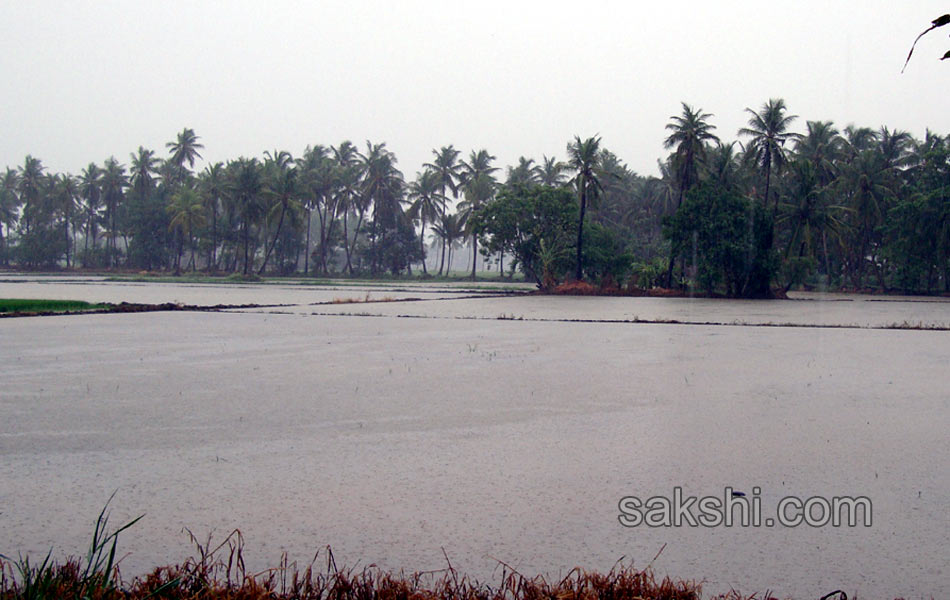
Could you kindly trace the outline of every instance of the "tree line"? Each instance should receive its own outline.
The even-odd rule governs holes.
[[[666,156],[658,160],[659,176],[639,176],[595,137],[575,138],[566,145],[566,160],[521,158],[502,172],[487,149],[464,154],[450,145],[432,150],[431,161],[409,181],[397,167],[397,158],[383,143],[310,145],[297,157],[279,149],[194,169],[204,147],[193,129],[184,128],[160,155],[141,146],[126,165],[114,157],[87,166],[79,175],[49,172],[38,158],[27,156],[21,166],[4,170],[0,187],[0,265],[24,269],[71,268],[285,275],[448,275],[453,253],[465,246],[471,249],[473,279],[479,254],[501,276],[520,274],[544,287],[581,278],[606,286],[687,287],[733,296],[765,296],[797,285],[932,293],[950,291],[950,138],[928,131],[921,140],[904,131],[848,125],[841,130],[829,121],[805,121],[804,133],[792,131],[798,120],[778,98],[755,109],[747,108],[748,122],[731,142],[719,139],[711,115],[686,104],[667,122]]]

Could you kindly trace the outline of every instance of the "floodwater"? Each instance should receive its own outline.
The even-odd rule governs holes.
[[[562,575],[575,565],[607,571],[621,556],[641,567],[652,561],[658,573],[703,581],[707,593],[737,590],[812,599],[839,588],[863,598],[941,598],[950,595],[947,540],[950,535],[950,393],[950,331],[875,329],[905,322],[936,327],[950,323],[950,302],[812,295],[808,300],[753,302],[676,299],[513,297],[458,298],[443,288],[429,300],[310,306],[335,290],[230,285],[139,287],[92,280],[81,283],[4,279],[0,297],[18,296],[31,285],[43,285],[48,297],[74,289],[78,299],[121,301],[130,297],[206,297],[209,304],[242,304],[249,295],[292,307],[211,313],[152,313],[0,319],[0,554],[83,554],[96,516],[114,489],[112,521],[147,515],[120,539],[125,575],[185,559],[192,551],[183,528],[219,539],[237,527],[244,533],[249,568],[274,566],[283,551],[304,564],[330,544],[338,564],[422,571],[445,567],[443,548],[458,570],[489,580],[500,560],[528,574]],[[762,513],[769,517],[783,497],[868,496],[874,505],[871,527],[622,527],[617,503],[623,496],[671,496],[678,485],[686,496],[722,496],[725,485],[747,492],[760,487]],[[633,318],[714,323],[795,323],[798,327],[632,323]]]

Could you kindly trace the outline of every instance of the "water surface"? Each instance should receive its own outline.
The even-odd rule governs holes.
[[[0,320],[0,553],[83,553],[101,504],[116,489],[113,520],[147,514],[121,541],[127,575],[184,558],[192,551],[181,528],[222,536],[238,526],[246,535],[249,567],[273,566],[283,550],[302,562],[330,543],[339,562],[411,570],[441,569],[444,548],[458,569],[488,579],[500,559],[528,573],[562,574],[575,565],[606,570],[624,555],[643,567],[666,544],[654,565],[660,573],[706,581],[707,592],[737,589],[812,598],[839,588],[867,597],[945,597],[950,591],[946,569],[950,483],[950,397],[947,393],[950,333],[937,331],[567,322],[566,318],[622,320],[631,315],[724,322],[785,321],[871,326],[914,319],[935,325],[947,321],[947,303],[846,301],[748,302],[601,298],[497,297],[331,306],[330,310],[383,316],[310,315],[329,308],[300,305],[289,314],[258,312],[116,314]],[[782,496],[868,495],[874,502],[871,528],[623,528],[616,519],[621,496],[669,495],[675,485],[692,495],[721,494],[726,484],[744,490],[761,486],[763,506],[772,507]],[[211,290],[170,292],[205,294],[219,304],[262,292],[219,285]],[[130,286],[96,282],[66,285],[123,299]],[[268,299],[301,302],[304,291],[268,289]],[[2,283],[0,296],[10,296],[17,283]],[[544,319],[517,321],[499,315]]]

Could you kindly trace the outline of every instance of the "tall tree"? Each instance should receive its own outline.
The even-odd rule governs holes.
[[[264,166],[266,181],[263,191],[263,197],[269,204],[267,215],[268,219],[273,219],[277,214],[277,223],[272,242],[265,250],[264,260],[258,272],[259,276],[264,273],[270,256],[275,247],[288,212],[296,214],[303,210],[298,198],[297,170],[293,165],[293,157],[286,151],[276,151],[268,154]]]
[[[179,184],[183,183],[187,173],[184,166],[187,161],[189,168],[194,168],[195,158],[202,158],[198,151],[205,147],[197,141],[201,138],[196,135],[193,129],[189,128],[185,128],[177,136],[176,141],[167,143],[166,146],[169,149],[171,162],[177,167],[177,181]]]
[[[362,194],[367,204],[371,204],[373,208],[373,215],[371,237],[371,273],[375,276],[378,271],[379,261],[377,250],[379,236],[388,230],[394,230],[397,226],[397,219],[402,217],[402,203],[404,199],[404,182],[402,173],[395,167],[396,159],[395,155],[387,149],[385,143],[375,144],[367,141],[367,152],[360,155],[364,172]]]
[[[217,270],[218,224],[218,213],[222,198],[225,194],[226,190],[225,168],[221,161],[207,166],[201,174],[199,180],[199,189],[204,203],[211,213],[211,238],[209,246],[208,269],[212,271]]]
[[[137,153],[131,154],[130,175],[129,182],[133,191],[140,201],[146,201],[154,186],[159,166],[161,162],[159,158],[154,155],[154,151],[139,146]]]
[[[79,196],[79,187],[76,179],[71,174],[61,174],[54,177],[54,199],[56,210],[62,217],[65,243],[65,257],[67,269],[71,267],[71,259],[70,252],[72,244],[72,238],[70,228],[71,224],[75,230],[75,218],[78,208],[77,200]]]
[[[443,216],[447,214],[447,204],[448,200],[447,189],[452,192],[453,198],[457,199],[459,177],[461,172],[462,166],[459,160],[460,151],[456,150],[453,145],[442,147],[438,150],[433,149],[432,153],[435,157],[432,163],[425,163],[424,167],[429,168],[437,173],[440,181],[442,202],[440,211]],[[445,263],[445,256],[446,248],[443,242],[438,275],[442,276]]]
[[[535,163],[534,159],[528,158],[521,156],[517,166],[513,167],[509,166],[507,170],[507,178],[504,184],[511,187],[516,186],[529,186],[537,184],[539,180],[539,167]]]
[[[783,99],[771,99],[757,112],[749,108],[744,109],[751,115],[747,126],[740,129],[738,134],[750,137],[746,152],[748,158],[758,165],[765,178],[765,186],[763,196],[763,205],[768,206],[771,189],[771,180],[773,172],[781,172],[787,161],[785,144],[800,137],[800,135],[789,131],[791,124],[798,116],[787,114],[787,108]],[[777,211],[777,195],[772,208],[773,215]]]
[[[171,217],[168,228],[177,232],[179,241],[175,265],[175,273],[179,274],[181,270],[181,259],[183,250],[184,240],[188,239],[191,253],[189,264],[194,272],[196,268],[196,253],[195,230],[205,224],[204,204],[199,193],[190,187],[181,187],[172,197],[167,209]]]
[[[466,221],[474,224],[478,220],[473,218],[484,204],[493,197],[495,191],[496,183],[493,173],[499,169],[491,165],[496,157],[483,149],[478,151],[471,151],[469,159],[461,163],[462,167],[459,175],[460,186],[465,195],[464,206],[459,206],[466,214]],[[472,267],[471,280],[475,280],[476,276],[478,249],[478,231],[472,228],[466,228],[472,239]]]
[[[554,187],[560,187],[566,185],[567,179],[564,173],[567,168],[565,164],[559,161],[554,157],[543,156],[541,164],[537,166],[537,173],[538,183],[545,186]]]
[[[439,215],[442,200],[440,194],[441,182],[438,173],[428,168],[417,174],[415,181],[409,184],[408,197],[411,202],[410,209],[410,216],[414,219],[418,219],[421,225],[420,240],[423,257],[422,261],[423,273],[427,274],[425,255],[425,244],[426,224],[435,222]]]
[[[99,212],[101,208],[101,171],[95,163],[90,163],[82,172],[80,176],[80,195],[84,202],[84,212],[83,217],[85,230],[84,235],[84,254],[88,251],[90,240],[94,249],[96,248],[97,230],[101,216]],[[85,256],[83,266],[87,266]]]
[[[704,113],[701,109],[695,110],[683,101],[681,116],[670,116],[671,122],[665,126],[671,133],[664,141],[664,148],[673,150],[672,164],[678,183],[677,209],[685,194],[699,179],[699,166],[705,162],[707,144],[720,141],[718,137],[711,132],[717,127],[708,123],[708,119],[714,115]]]
[[[17,179],[17,187],[20,203],[24,206],[22,222],[25,232],[29,233],[33,223],[33,215],[38,211],[45,185],[45,168],[40,160],[28,154],[23,164],[20,168]]]
[[[106,221],[108,225],[109,247],[109,266],[117,266],[118,254],[116,240],[118,233],[118,213],[124,199],[125,191],[128,185],[128,179],[124,165],[119,164],[113,156],[105,161],[101,181],[102,195],[106,210]]]
[[[571,169],[575,171],[574,183],[579,202],[579,215],[576,250],[576,266],[575,279],[581,281],[583,274],[582,254],[583,244],[583,231],[588,202],[599,196],[603,189],[600,179],[597,172],[601,138],[596,136],[582,141],[579,136],[575,136],[575,140],[567,145],[568,163]]]
[[[254,158],[249,159],[241,157],[233,165],[233,178],[230,183],[231,193],[233,194],[236,206],[236,211],[240,219],[243,244],[243,275],[248,275],[251,262],[250,249],[251,228],[257,223],[263,213],[263,209],[260,195],[263,188],[261,164]]]
[[[0,264],[8,265],[8,257],[6,249],[10,232],[15,226],[19,215],[20,200],[17,193],[18,183],[18,175],[16,170],[8,167],[0,180]],[[5,226],[6,236],[2,233]]]

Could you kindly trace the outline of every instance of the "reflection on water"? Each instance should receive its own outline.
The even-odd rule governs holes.
[[[334,306],[333,310],[442,317],[475,316],[490,320],[339,317],[259,313],[163,313],[0,320],[0,553],[84,552],[98,509],[115,488],[114,520],[147,514],[121,541],[126,575],[183,558],[190,552],[181,528],[222,535],[239,526],[247,537],[249,568],[274,565],[284,549],[301,562],[329,543],[340,563],[426,570],[444,567],[443,546],[457,568],[489,578],[498,558],[526,572],[564,573],[574,564],[606,570],[623,555],[643,566],[666,544],[655,565],[661,573],[706,580],[707,591],[772,589],[778,596],[817,597],[838,587],[865,597],[946,597],[946,507],[950,501],[950,400],[946,394],[950,339],[947,332],[852,329],[729,327],[493,320],[501,314],[539,318],[624,319],[623,315],[713,321],[844,323],[947,322],[950,305],[942,302],[741,302],[638,299],[519,297]],[[786,496],[868,495],[875,504],[871,528],[622,528],[616,504],[622,496],[670,495],[675,485],[690,495],[720,494],[726,485],[741,489],[761,488],[764,510]],[[197,294],[217,302],[304,303],[325,291],[232,286],[136,286],[87,283],[0,283],[0,297],[25,284],[113,295],[80,299],[128,301],[127,295]]]

